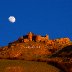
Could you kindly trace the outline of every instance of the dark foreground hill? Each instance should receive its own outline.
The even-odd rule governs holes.
[[[68,57],[68,58],[72,57],[72,45],[68,45],[70,46],[67,46],[57,51],[53,54],[52,55],[51,57]]]
[[[72,72],[72,45],[68,45],[70,46],[67,46],[55,52],[55,53],[50,56],[50,60],[48,59],[49,60],[48,63],[57,67],[65,71],[66,72]]]

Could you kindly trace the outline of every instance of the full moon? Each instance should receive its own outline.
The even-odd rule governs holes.
[[[8,19],[10,22],[14,23],[16,20],[14,16],[10,16]]]

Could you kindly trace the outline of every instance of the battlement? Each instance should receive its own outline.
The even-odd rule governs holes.
[[[41,42],[47,42],[45,43],[54,45],[56,43],[61,45],[62,43],[62,45],[65,44],[69,44],[70,43],[70,39],[68,38],[62,38],[51,40],[49,39],[49,35],[46,34],[45,36],[37,35],[36,35],[31,32],[30,32],[25,36],[21,37],[18,39],[20,42],[24,42],[25,43],[30,41]]]
[[[39,35],[35,35],[31,32],[29,32],[26,36],[22,37],[21,36],[18,40],[21,42],[23,42],[34,41],[38,42],[43,41],[47,41],[49,39],[49,35],[48,37],[47,33],[45,37],[43,37]]]
[[[49,35],[48,37],[47,33],[45,37],[43,37],[39,35],[36,36],[36,41],[39,41],[37,42],[42,41],[48,41],[49,39]]]

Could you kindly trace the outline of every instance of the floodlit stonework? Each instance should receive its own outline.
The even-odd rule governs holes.
[[[36,35],[35,35],[31,32],[29,32],[26,37],[21,37],[17,40],[19,40],[19,42],[24,42],[25,43],[30,41],[41,42],[47,42],[45,43],[50,44],[55,45],[53,44],[57,43],[61,45],[62,43],[62,45],[65,44],[70,44],[70,39],[68,38],[61,38],[52,40],[48,38],[50,37],[46,34],[46,36]]]

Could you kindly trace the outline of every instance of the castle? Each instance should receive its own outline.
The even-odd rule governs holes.
[[[36,35],[31,32],[30,32],[25,36],[23,36],[18,39],[19,42],[24,42],[25,43],[30,41],[41,42],[46,42],[48,44],[55,44],[53,43],[62,44],[69,44],[70,43],[70,39],[68,38],[62,38],[51,40],[50,40],[48,35],[46,33],[46,36]]]
[[[31,32],[30,32],[25,36],[23,36],[18,39],[20,42],[24,42],[25,43],[30,41],[34,41],[38,42],[43,41],[48,41],[49,39],[49,35],[48,37],[47,33],[45,37],[43,37],[40,35],[35,35]]]
[[[10,47],[15,49],[16,47],[18,51],[18,47],[19,49],[18,53],[20,54],[19,51],[23,49],[25,52],[23,53],[29,53],[30,51],[31,56],[33,54],[37,54],[42,55],[40,54],[44,55],[42,54],[48,54],[49,55],[60,49],[65,48],[63,47],[67,46],[71,44],[71,42],[69,38],[60,38],[52,40],[53,39],[49,39],[49,36],[46,34],[45,36],[37,35],[36,35],[31,32],[28,33],[28,34],[19,38],[17,38],[19,39],[11,43],[9,43],[8,48],[10,48]],[[18,55],[16,52],[17,56],[18,56]],[[12,54],[13,56],[13,53]],[[14,53],[14,55],[15,55],[15,54]]]

